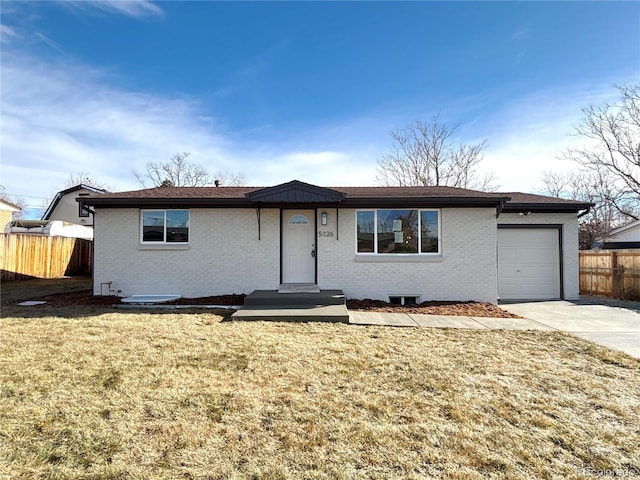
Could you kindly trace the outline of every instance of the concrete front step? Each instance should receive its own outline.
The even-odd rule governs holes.
[[[280,284],[278,291],[279,294],[308,293],[320,293],[319,287],[315,284]]]
[[[345,305],[345,298],[342,290],[324,290],[314,293],[280,293],[276,290],[257,290],[244,298],[244,303],[245,307],[289,307],[331,305]]]
[[[246,305],[231,316],[232,320],[255,321],[281,321],[304,322],[338,322],[349,323],[349,314],[344,303],[341,305],[289,305],[282,307],[271,305]]]
[[[279,293],[275,290],[256,290],[245,298],[243,307],[230,317],[235,320],[297,321],[308,322],[314,321],[321,322],[349,322],[349,317],[343,292],[339,290],[324,290],[316,292]]]

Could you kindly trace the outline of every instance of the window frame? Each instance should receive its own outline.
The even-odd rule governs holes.
[[[79,201],[78,204],[78,217],[81,218],[88,218],[90,215],[90,211],[88,207],[83,201]]]
[[[89,217],[91,212],[88,206],[81,200],[79,200],[78,203],[78,217],[81,218],[87,218]],[[89,194],[87,193],[81,193],[78,195],[78,199],[89,196]]]
[[[190,209],[179,208],[175,209],[163,209],[150,208],[146,209],[140,209],[139,218],[139,241],[140,245],[167,245],[172,246],[189,245],[191,238],[191,230],[190,219],[191,221]],[[188,240],[186,242],[178,241],[167,241],[167,212],[171,212],[174,211],[187,212],[187,236]],[[163,241],[144,241],[144,216],[145,212],[163,212]]]
[[[436,257],[442,255],[442,213],[441,209],[435,208],[423,208],[404,207],[400,208],[366,208],[356,209],[355,214],[355,253],[359,256],[369,256],[394,258],[395,257],[409,257],[413,256],[428,257]],[[418,222],[417,226],[418,236],[417,240],[418,244],[417,252],[401,253],[382,253],[378,252],[378,211],[392,210],[413,210],[418,212]],[[437,212],[438,216],[438,226],[437,230],[438,246],[437,252],[422,252],[422,212]],[[374,252],[358,252],[358,214],[361,212],[374,212],[373,218],[374,232],[373,240]]]

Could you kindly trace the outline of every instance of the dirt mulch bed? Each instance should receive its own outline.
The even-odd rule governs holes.
[[[346,301],[348,310],[399,313],[421,314],[463,316],[505,318],[522,318],[491,304],[471,301],[457,302],[459,301],[428,301],[413,305],[395,305],[383,301],[367,299],[362,300],[354,299],[350,299]]]
[[[469,301],[462,302],[448,301],[430,301],[408,306],[396,305],[384,301],[367,299],[362,300],[356,299],[347,299],[347,309],[359,311],[403,313],[444,315],[506,318],[521,318],[492,304]],[[112,296],[93,296],[90,290],[55,294],[44,296],[37,299],[45,301],[51,306],[110,306],[122,304],[120,297]],[[243,305],[245,295],[232,294],[228,295],[193,298],[182,298],[169,302],[164,303],[161,305],[210,305],[233,306]]]
[[[233,306],[240,306],[244,304],[244,299],[246,295],[242,294],[229,294],[231,295],[214,296],[194,298],[181,298],[171,302],[165,303],[168,305],[210,305]]]
[[[85,291],[54,294],[38,298],[38,300],[46,301],[50,306],[80,306],[84,305],[91,306],[109,306],[122,304],[120,297],[114,296],[96,296],[92,295],[91,290]],[[162,303],[164,305],[219,305],[230,306],[243,304],[245,295],[233,295],[214,296],[197,298],[181,298],[171,302]]]

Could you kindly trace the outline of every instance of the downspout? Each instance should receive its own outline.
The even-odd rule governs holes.
[[[503,210],[506,204],[506,200],[502,200],[496,208],[496,218],[499,218],[499,216]]]
[[[259,202],[258,205],[256,208],[256,212],[258,228],[258,239],[260,242],[261,238],[261,208]]]
[[[577,217],[578,219],[590,213],[590,210],[592,205],[589,205],[585,210],[577,215]]]
[[[95,217],[95,213],[96,215],[95,206],[93,210],[89,209],[90,214],[92,218],[93,237],[92,241],[91,264],[91,296],[95,295],[95,286],[96,282],[95,277],[96,273],[95,270],[95,264],[96,254],[95,256],[96,248],[96,225]]]

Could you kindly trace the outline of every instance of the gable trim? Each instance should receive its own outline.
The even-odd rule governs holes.
[[[66,195],[73,192],[81,190],[88,190],[91,192],[99,194],[106,194],[107,190],[94,187],[87,185],[81,184],[76,186],[63,190],[57,193],[42,216],[41,220],[49,220],[51,215],[55,209],[62,198]],[[76,199],[76,201],[81,201],[80,199]]]
[[[253,191],[245,194],[246,198],[253,202],[259,203],[276,204],[307,204],[340,203],[344,198],[346,194],[328,188],[316,186],[295,180],[282,184]]]

